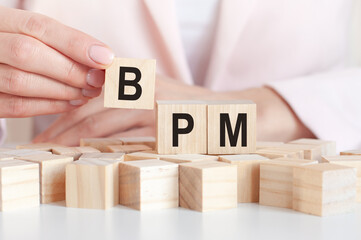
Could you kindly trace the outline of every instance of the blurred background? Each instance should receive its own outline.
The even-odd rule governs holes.
[[[350,47],[348,51],[348,58],[350,66],[361,66],[361,0],[354,0],[354,6],[352,16],[352,22],[351,27],[349,32],[350,36]],[[7,124],[8,134],[5,143],[25,143],[31,141],[33,134],[32,130],[33,128],[33,123],[32,118],[26,118],[22,119],[7,119]]]

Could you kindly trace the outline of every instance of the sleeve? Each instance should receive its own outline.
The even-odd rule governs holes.
[[[272,88],[280,94],[288,103],[304,124],[320,139],[331,140],[337,141],[338,151],[354,149],[361,149],[361,68],[349,68],[300,77],[283,81],[267,83],[267,86]]]
[[[3,144],[6,137],[6,119],[0,119],[0,145],[2,145]]]

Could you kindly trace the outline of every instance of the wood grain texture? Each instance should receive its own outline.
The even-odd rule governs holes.
[[[233,164],[237,166],[237,174],[238,202],[241,203],[259,202],[259,190],[260,168],[260,163],[264,161],[268,161],[269,159],[265,157],[255,154],[246,154],[242,155],[227,155],[219,156],[219,161],[226,162],[226,163]]]
[[[316,164],[316,161],[306,160],[300,160],[294,161],[290,160],[282,161],[273,160],[269,161],[260,163],[260,183],[259,204],[263,205],[286,208],[292,208],[293,204],[293,168],[299,166],[311,164]]]
[[[156,160],[152,160],[140,161],[133,161],[121,163],[119,169],[119,180],[120,202],[122,205],[139,210],[148,210],[178,207],[179,203],[178,197],[179,193],[178,182],[178,165],[160,160]]]
[[[319,161],[321,160],[322,150],[322,145],[312,144],[298,144],[294,143],[292,144],[286,143],[288,144],[283,144],[276,147],[272,147],[263,149],[260,149],[260,151],[272,150],[285,151],[303,151],[303,155],[298,158],[303,158],[309,160],[315,160]],[[292,158],[295,156],[287,156]]]
[[[148,151],[152,150],[152,148],[146,145],[140,144],[136,145],[136,144],[132,145],[111,145],[107,146],[107,150],[110,152],[117,153],[123,153],[125,154],[135,152],[144,151]]]
[[[340,154],[341,155],[361,155],[361,150],[350,150],[346,151],[342,151]]]
[[[222,209],[233,208],[237,207],[237,168],[235,165],[214,161],[200,161],[196,162],[179,164],[179,188],[180,206],[186,208],[202,212]]]
[[[118,138],[84,138],[80,139],[80,146],[87,146],[95,148],[102,152],[106,152],[108,151],[107,146],[112,145],[119,145],[124,144],[124,142]]]
[[[84,146],[86,147],[56,147],[52,149],[52,153],[58,155],[70,156],[74,158],[74,160],[78,160],[84,152],[85,153],[97,153],[101,152],[99,150],[92,147]]]
[[[357,202],[361,202],[361,155],[342,155],[340,156],[323,156],[322,158],[322,162],[335,164],[352,167],[356,168],[357,173],[356,194],[356,200]]]
[[[18,160],[5,160],[0,162],[0,211],[6,211],[31,207],[39,206],[39,164]]]
[[[123,145],[146,145],[153,149],[155,149],[156,145],[156,141],[155,137],[120,137],[122,138],[118,138],[125,144]]]
[[[135,59],[115,58],[111,66],[106,69],[105,76],[104,99],[104,107],[117,108],[145,109],[154,109],[154,103],[155,79],[156,60],[151,59]],[[119,72],[121,66],[126,67],[134,67],[139,69],[141,73],[141,78],[138,83],[141,87],[142,93],[139,99],[134,101],[130,100],[118,100],[119,82]],[[125,86],[125,94],[133,94],[135,91],[134,87],[129,86]],[[126,80],[130,80],[134,79],[134,76],[129,76],[135,74],[125,74]]]
[[[125,154],[123,153],[83,153],[79,159],[79,160],[86,159],[94,159],[110,161],[124,161],[124,158]]]
[[[33,143],[31,144],[17,145],[16,148],[19,149],[27,149],[43,151],[47,151],[51,152],[53,147],[66,147],[64,146],[59,144],[47,143]]]
[[[208,120],[208,154],[233,154],[250,153],[255,152],[256,148],[256,104],[251,101],[239,100],[241,101],[225,101],[207,102]],[[247,146],[242,146],[242,128],[241,126],[236,146],[231,146],[230,142],[228,139],[228,131],[226,130],[225,138],[226,138],[224,147],[221,146],[220,133],[220,115],[221,113],[229,114],[229,117],[232,128],[234,132],[238,115],[238,114],[243,113],[247,113]]]
[[[142,152],[137,152],[126,154],[124,157],[124,161],[129,161],[142,160],[157,159],[159,160],[160,158],[156,151],[144,151]]]
[[[293,195],[294,193],[293,206],[294,210],[319,216],[326,216],[348,212],[354,209],[356,194],[356,169],[340,165],[325,163],[294,168]]]
[[[291,158],[304,159],[304,152],[303,150],[287,149],[281,148],[283,149],[277,148],[264,148],[262,149],[258,149],[255,153],[262,156],[266,157],[270,159],[285,158]]]
[[[289,144],[311,145],[316,145],[321,147],[321,155],[327,155],[329,156],[336,155],[336,142],[334,141],[328,141],[316,139],[306,138],[302,138],[292,141],[290,141]],[[317,160],[319,160],[318,158]]]
[[[66,207],[96,209],[108,209],[118,204],[119,202],[119,162],[115,162],[92,159],[87,159],[85,160],[81,160],[71,163],[66,166]]]
[[[41,202],[42,204],[65,200],[65,166],[69,163],[74,162],[72,157],[56,155],[52,154],[47,155],[41,154],[42,155],[37,155],[18,157],[18,159],[39,164],[40,174],[40,190]]]
[[[207,107],[204,102],[194,101],[157,101],[157,150],[158,154],[207,154]],[[178,147],[173,145],[173,113],[182,113],[189,114],[193,117],[194,125],[193,130],[188,134],[178,134]],[[184,119],[179,120],[179,128],[184,128],[188,126],[188,122]]]

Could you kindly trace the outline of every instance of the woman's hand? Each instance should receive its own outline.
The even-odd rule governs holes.
[[[80,138],[91,137],[115,137],[138,136],[155,136],[155,111],[153,110],[107,109],[103,107],[103,98],[99,97],[91,101],[85,105],[61,116],[45,131],[35,138],[33,142],[46,142],[46,141],[68,145],[78,145]],[[190,86],[158,75],[156,82],[156,100],[223,100],[246,99],[253,100],[257,105],[258,117],[257,124],[258,140],[286,141],[301,137],[312,137],[313,135],[300,121],[285,101],[276,93],[272,90],[267,88],[254,88],[243,91],[231,92],[214,92],[207,89],[195,86]]]
[[[11,117],[26,117],[30,116],[57,113],[71,110],[86,103],[89,99],[100,95],[102,86],[104,82],[104,74],[103,69],[113,61],[113,53],[106,45],[91,37],[45,16],[27,11],[13,9],[0,6],[0,99],[1,103],[0,118]]]

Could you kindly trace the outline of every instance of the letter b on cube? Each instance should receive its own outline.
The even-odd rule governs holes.
[[[108,69],[106,69],[104,107],[120,108],[143,109],[153,109],[154,107],[155,70],[156,61],[151,59],[132,59],[116,58]]]

